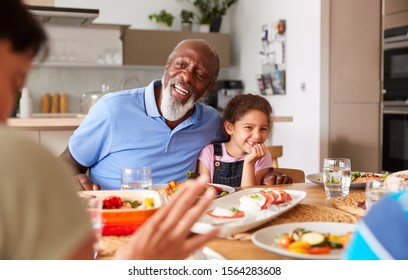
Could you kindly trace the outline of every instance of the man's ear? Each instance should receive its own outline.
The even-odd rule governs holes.
[[[207,90],[203,96],[204,97],[208,96],[216,84],[216,81],[215,81],[213,82],[209,85],[209,86]]]
[[[233,124],[228,121],[224,121],[224,126],[225,130],[228,135],[232,135],[233,133]]]

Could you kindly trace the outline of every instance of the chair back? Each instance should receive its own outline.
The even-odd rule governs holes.
[[[304,183],[305,181],[305,175],[304,171],[299,169],[283,168],[274,168],[274,171],[279,172],[285,174],[289,176],[293,179],[293,183]]]
[[[275,168],[279,167],[278,164],[278,158],[282,156],[283,154],[283,146],[268,146],[266,147],[271,155],[272,159],[272,166]]]

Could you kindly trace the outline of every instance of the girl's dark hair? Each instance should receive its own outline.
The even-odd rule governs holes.
[[[268,126],[270,130],[272,126],[272,117],[273,111],[271,106],[269,102],[264,98],[258,95],[253,94],[249,93],[250,94],[241,94],[237,95],[230,100],[225,108],[223,112],[223,120],[234,124],[248,112],[254,110],[260,111],[264,113],[268,116]]]
[[[37,20],[27,9],[25,5],[19,0],[1,0],[0,9],[0,40],[9,40],[12,44],[12,50],[16,52],[22,52],[31,50],[34,57],[41,51],[43,51],[43,57],[45,57],[48,51],[48,47],[47,43],[48,39],[46,34],[40,23]]]

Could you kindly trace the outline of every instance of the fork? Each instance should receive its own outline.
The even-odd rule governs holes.
[[[280,209],[279,206],[278,206],[275,204],[268,204],[267,206],[268,210],[274,213],[279,212]]]

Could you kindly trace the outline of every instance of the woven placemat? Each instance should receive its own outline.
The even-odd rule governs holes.
[[[327,222],[350,223],[356,223],[357,219],[352,215],[336,209],[320,206],[315,205],[299,204],[291,210],[261,226],[264,227],[281,224],[287,223],[302,222]],[[248,232],[235,234],[227,237],[227,239],[234,240],[246,240],[250,239],[252,234],[260,228],[257,228]]]
[[[365,202],[365,196],[364,192],[360,192],[362,193],[350,193],[348,196],[336,199],[333,205],[336,208],[347,213],[354,215],[357,217],[361,217],[365,215],[366,210],[358,206],[360,204]]]

